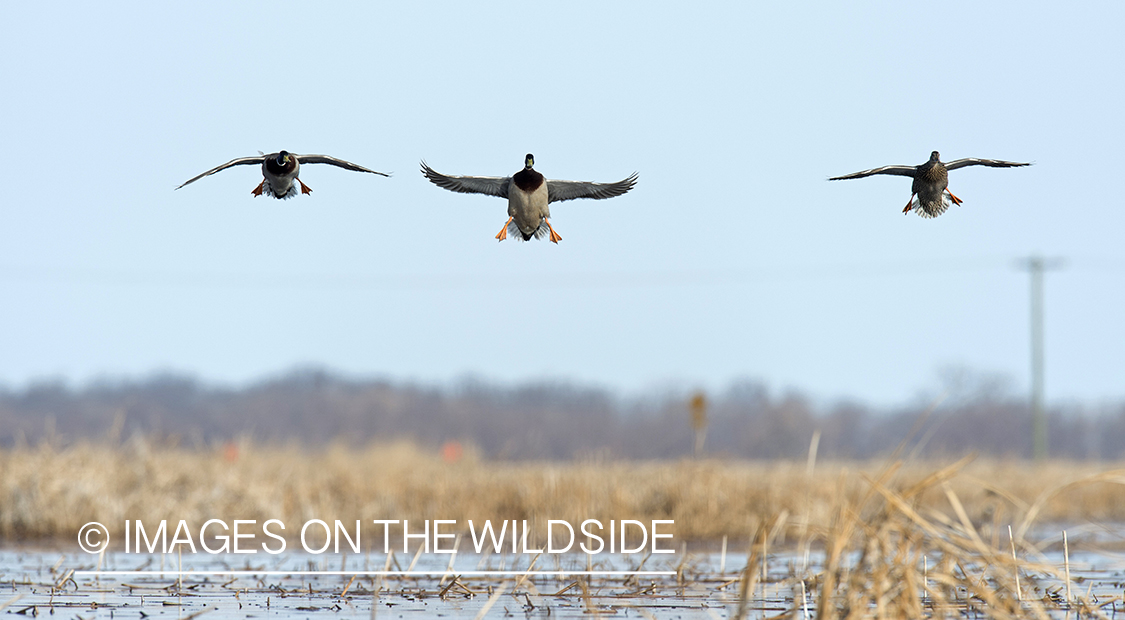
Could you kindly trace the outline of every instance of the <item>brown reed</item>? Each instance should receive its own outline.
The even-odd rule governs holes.
[[[1065,567],[1038,565],[1034,546],[1025,539],[1037,521],[1120,520],[1125,516],[1125,471],[1088,463],[1057,462],[1045,463],[964,459],[951,464],[886,462],[766,462],[713,460],[661,462],[489,462],[468,451],[455,464],[407,442],[357,449],[336,446],[321,450],[250,444],[195,450],[135,438],[116,447],[92,443],[58,447],[48,444],[0,451],[0,536],[13,541],[72,537],[87,520],[118,527],[127,519],[187,520],[197,527],[208,519],[279,519],[291,524],[310,519],[455,519],[461,527],[469,520],[525,519],[538,532],[547,520],[673,519],[676,541],[745,540],[749,551],[738,575],[700,575],[681,549],[676,580],[681,597],[685,583],[739,583],[735,617],[749,617],[755,600],[765,600],[767,586],[777,592],[788,587],[792,608],[783,617],[798,618],[809,604],[818,620],[959,617],[978,614],[1000,619],[1047,618],[1060,608],[1102,618],[1098,601],[1072,593]],[[799,552],[815,547],[818,558],[779,580],[767,563],[771,550],[787,545]],[[597,609],[597,594],[584,576],[553,596],[576,587],[588,612]],[[522,578],[501,583],[489,601],[495,602],[503,589],[540,596],[530,581]],[[1047,582],[1066,586],[1066,599],[1046,588]],[[455,576],[449,587],[464,588]],[[1020,575],[1028,585],[1020,596]]]
[[[517,462],[481,460],[470,449],[458,463],[445,462],[439,453],[402,442],[357,449],[337,445],[315,451],[296,446],[263,446],[250,443],[200,450],[164,445],[136,437],[116,447],[86,442],[60,448],[47,444],[0,450],[0,538],[13,541],[75,536],[81,525],[94,520],[119,529],[126,519],[186,521],[198,528],[207,519],[280,519],[289,525],[316,518],[328,521],[454,519],[464,529],[468,520],[526,519],[533,532],[544,532],[547,518],[578,524],[583,520],[672,519],[675,541],[749,540],[757,523],[775,522],[779,514],[798,515],[777,536],[779,543],[810,527],[836,523],[837,539],[846,533],[846,506],[861,505],[891,486],[903,489],[912,510],[934,510],[975,526],[981,539],[997,549],[1010,523],[1019,542],[1034,521],[1125,520],[1125,497],[1119,486],[1125,474],[1104,465],[1058,461],[1041,464],[1018,461],[977,460],[958,464],[956,477],[932,462],[887,467],[879,462],[817,462],[815,473],[801,461],[766,462],[727,460],[632,462]]]

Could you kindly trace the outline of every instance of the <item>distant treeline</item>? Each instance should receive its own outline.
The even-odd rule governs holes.
[[[619,458],[658,459],[691,456],[694,440],[688,405],[691,393],[670,393],[626,399],[607,391],[560,383],[540,383],[508,388],[468,380],[446,389],[385,381],[351,379],[322,371],[297,371],[239,389],[220,388],[188,377],[165,375],[134,381],[102,382],[75,389],[63,383],[40,383],[21,390],[0,390],[0,447],[51,441],[122,441],[135,434],[204,447],[244,438],[261,443],[299,443],[316,446],[338,441],[357,444],[407,439],[433,448],[457,440],[490,458],[517,459]],[[1025,396],[1011,393],[1001,382],[961,378],[935,408],[936,395],[886,411],[851,402],[820,405],[797,393],[775,394],[759,382],[739,382],[720,393],[707,394],[706,456],[758,459],[806,459],[813,434],[819,432],[819,458],[866,458],[886,456],[908,438],[907,451],[924,456],[949,456],[972,452],[995,456],[1030,457],[1031,449],[1030,413]],[[1048,424],[1051,457],[1080,459],[1120,459],[1125,457],[1125,403],[1110,406],[1052,408]]]

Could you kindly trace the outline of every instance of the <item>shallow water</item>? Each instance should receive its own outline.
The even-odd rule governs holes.
[[[370,618],[476,618],[487,607],[484,617],[588,617],[592,612],[602,616],[657,618],[733,618],[738,602],[739,570],[745,565],[746,555],[709,550],[658,557],[600,555],[588,565],[584,554],[542,555],[535,562],[532,574],[526,574],[533,556],[456,554],[451,564],[449,555],[312,555],[291,553],[280,555],[173,555],[108,553],[103,556],[69,552],[14,549],[0,550],[0,603],[3,613],[36,617],[41,614],[78,620],[136,618],[223,620],[229,618],[314,618],[318,616]],[[1102,612],[1111,617],[1125,608],[1120,602],[1125,580],[1125,558],[1115,552],[1086,550],[1099,543],[1073,537],[1070,558],[1074,592],[1105,602]],[[769,556],[767,583],[753,595],[750,618],[768,618],[796,608],[801,619],[801,581],[792,577],[804,560],[786,552]],[[1043,582],[1026,585],[1036,598],[1063,592],[1061,584]],[[1062,566],[1062,550],[1049,545],[1038,561]],[[1066,617],[1065,605],[1060,605],[1056,617]],[[815,550],[808,559],[817,562]]]

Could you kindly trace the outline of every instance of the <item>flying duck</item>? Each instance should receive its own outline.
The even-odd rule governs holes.
[[[237,158],[192,178],[175,189],[179,189],[199,179],[237,165],[261,164],[264,180],[251,192],[255,196],[266,195],[281,199],[288,199],[298,194],[294,181],[301,186],[300,193],[309,194],[313,190],[298,178],[299,171],[301,164],[329,164],[352,171],[373,173],[387,177],[389,174],[371,170],[353,163],[326,155],[299,155],[282,150],[277,153],[249,157]]]
[[[878,174],[905,176],[913,178],[911,199],[903,210],[904,214],[920,206],[917,212],[921,217],[932,218],[942,214],[952,204],[960,205],[963,201],[947,189],[948,181],[948,171],[969,166],[978,165],[993,167],[1015,167],[1026,166],[1031,164],[990,159],[964,158],[945,163],[941,162],[938,151],[933,151],[928,162],[918,166],[886,166],[828,179],[833,180],[855,179]]]
[[[501,241],[507,238],[508,234],[517,235],[525,241],[547,235],[556,245],[561,238],[548,221],[550,203],[580,198],[605,199],[622,195],[635,186],[638,177],[637,172],[619,182],[607,183],[549,180],[533,168],[534,158],[532,154],[526,154],[524,169],[509,177],[447,176],[434,171],[422,160],[421,169],[424,176],[438,186],[458,193],[479,193],[508,199],[508,220],[495,238]]]

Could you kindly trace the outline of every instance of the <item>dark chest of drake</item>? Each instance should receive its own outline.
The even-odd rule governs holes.
[[[291,173],[296,169],[297,163],[296,158],[290,157],[286,163],[279,163],[276,158],[270,157],[265,159],[265,167],[268,172],[274,175],[283,176]]]
[[[543,175],[532,169],[525,169],[516,173],[512,178],[513,183],[522,191],[529,193],[533,192],[543,185],[545,179]]]

